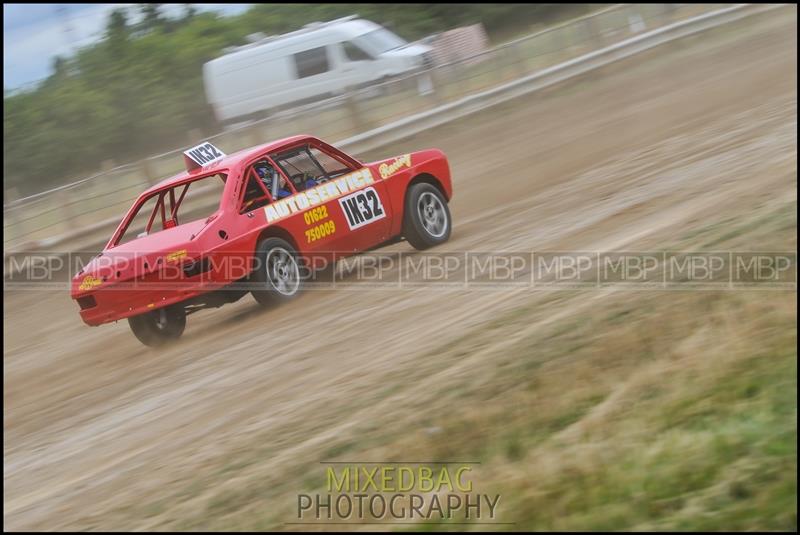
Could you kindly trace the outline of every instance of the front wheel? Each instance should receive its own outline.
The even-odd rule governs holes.
[[[186,323],[186,316],[184,308],[180,305],[174,305],[128,318],[129,325],[133,333],[140,342],[149,347],[157,347],[179,338],[183,334]]]
[[[297,253],[290,244],[279,238],[268,238],[259,244],[256,255],[257,264],[253,279],[259,287],[251,291],[253,296],[259,304],[267,306],[291,300],[298,294],[301,288],[301,281],[300,266]]]
[[[446,199],[438,189],[429,183],[419,183],[410,187],[406,197],[403,230],[403,235],[414,248],[421,250],[446,242],[450,238],[451,228],[451,218]]]

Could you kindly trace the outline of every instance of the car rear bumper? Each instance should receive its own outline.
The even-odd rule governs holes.
[[[169,283],[148,282],[111,284],[91,292],[72,297],[80,307],[80,316],[86,325],[95,326],[123,319],[145,313],[188,300],[197,296],[220,289],[224,284],[208,281],[201,282]]]

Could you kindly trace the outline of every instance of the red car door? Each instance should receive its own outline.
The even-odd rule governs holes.
[[[341,211],[343,223],[346,228],[337,244],[341,252],[355,252],[362,251],[386,241],[389,237],[391,214],[392,207],[389,202],[385,184],[380,179],[376,180],[370,170],[365,167],[360,170],[364,178],[365,185],[336,199],[337,209]]]

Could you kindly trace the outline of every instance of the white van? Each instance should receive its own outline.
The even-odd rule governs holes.
[[[300,30],[279,36],[263,38],[253,43],[236,48],[229,53],[206,63],[203,68],[204,82],[207,98],[220,122],[231,123],[265,116],[272,110],[289,105],[323,99],[329,96],[343,94],[348,87],[354,87],[428,66],[430,61],[429,47],[418,44],[410,44],[380,25],[352,16],[325,23],[312,23]]]

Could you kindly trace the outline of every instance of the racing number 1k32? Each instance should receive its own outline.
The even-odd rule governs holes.
[[[385,217],[385,212],[378,194],[373,187],[369,187],[354,193],[340,198],[339,202],[345,214],[350,229],[353,230],[383,218]]]

